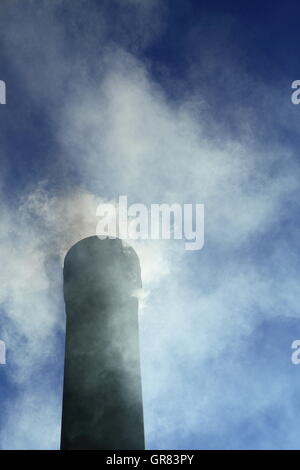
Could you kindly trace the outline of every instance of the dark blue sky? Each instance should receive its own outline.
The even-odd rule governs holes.
[[[299,7],[296,1],[283,2],[275,1],[254,2],[222,1],[170,0],[165,2],[163,12],[164,23],[161,34],[149,44],[140,47],[140,36],[131,38],[129,32],[135,19],[134,6],[128,7],[127,17],[123,15],[123,9],[117,1],[85,2],[85,13],[90,21],[89,10],[94,13],[98,9],[100,18],[104,4],[107,19],[113,19],[105,32],[106,40],[119,43],[121,30],[128,50],[133,52],[147,62],[154,80],[164,87],[165,92],[172,99],[181,99],[188,89],[203,90],[210,106],[215,110],[215,117],[218,118],[218,109],[222,108],[222,123],[226,122],[223,112],[227,112],[231,127],[235,102],[247,106],[263,107],[262,100],[252,81],[247,81],[247,75],[263,83],[271,96],[274,87],[280,86],[282,94],[288,99],[291,93],[290,84],[299,74],[299,65],[297,59],[297,45],[299,41],[298,12]],[[22,74],[16,74],[12,62],[11,52],[2,41],[0,49],[1,78],[7,82],[7,105],[1,112],[1,141],[9,154],[6,180],[8,184],[22,189],[30,180],[39,179],[46,172],[51,175],[57,150],[52,122],[48,119],[43,102],[35,102],[24,85]],[[66,56],[70,53],[82,56],[90,43],[101,47],[103,31],[97,41],[93,31],[89,32],[83,18],[74,17],[81,3],[64,1],[59,9],[59,19],[65,26],[64,46]],[[234,76],[219,69],[217,64],[208,70],[193,70],[197,65],[203,53],[219,59],[223,57],[225,66],[229,67],[233,58],[242,66],[245,76],[237,78],[238,86],[234,82]],[[36,78],[45,89],[52,86],[42,72],[44,60],[51,43],[51,37],[48,43],[43,41],[38,51],[34,51],[25,58],[28,69],[34,64],[36,71],[41,71],[41,76]],[[14,12],[21,3],[3,1],[1,7],[1,14],[3,25],[8,19],[13,22]],[[277,138],[286,139],[296,138],[287,128],[276,127]],[[67,84],[61,82],[58,91],[59,100]],[[27,18],[34,12],[34,6],[26,9]],[[268,118],[265,114],[261,124],[264,130]],[[298,110],[291,109],[291,117],[295,117]],[[43,20],[37,15],[36,22]],[[278,111],[270,109],[270,114]],[[122,19],[117,18],[121,11]],[[61,104],[57,102],[58,111]]]

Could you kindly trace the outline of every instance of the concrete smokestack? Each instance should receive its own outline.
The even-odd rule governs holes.
[[[62,424],[61,449],[102,449],[107,450],[144,449],[144,433],[139,351],[138,322],[138,301],[134,294],[141,286],[140,267],[138,257],[132,248],[124,247],[120,239],[108,239],[101,240],[96,237],[90,237],[80,241],[71,248],[65,258],[64,269],[64,291],[67,319]]]

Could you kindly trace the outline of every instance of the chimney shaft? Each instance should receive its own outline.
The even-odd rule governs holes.
[[[101,240],[97,237],[89,237],[75,244],[66,255],[64,266],[64,291],[67,319],[66,336],[61,449],[102,449],[107,450],[144,449],[143,411],[139,351],[138,320],[138,301],[134,294],[135,290],[141,288],[141,281],[139,260],[134,250],[123,246],[120,239],[107,239]]]

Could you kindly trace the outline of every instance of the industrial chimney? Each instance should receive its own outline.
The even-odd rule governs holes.
[[[121,450],[125,449],[136,450],[144,449],[143,411],[140,366],[138,326],[138,302],[135,292],[142,287],[139,261],[134,249],[124,246],[121,240],[108,238],[101,240],[97,236],[84,239],[73,246],[66,255],[64,265],[64,292],[67,319],[66,334],[61,449]]]

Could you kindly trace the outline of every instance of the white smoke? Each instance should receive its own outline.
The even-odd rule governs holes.
[[[270,277],[270,267],[263,273],[257,260],[247,255],[247,247],[257,236],[268,236],[280,221],[287,202],[295,199],[299,178],[287,150],[271,143],[267,152],[256,145],[254,128],[250,134],[241,131],[234,138],[217,127],[212,137],[206,131],[208,121],[213,122],[201,93],[173,102],[153,79],[146,65],[123,47],[104,44],[91,80],[88,76],[90,62],[97,58],[96,49],[83,65],[79,77],[72,75],[78,68],[78,56],[64,58],[63,26],[54,15],[38,25],[35,33],[30,19],[20,25],[20,32],[12,34],[9,24],[6,30],[6,43],[20,46],[13,61],[17,71],[27,79],[28,90],[38,102],[47,103],[49,120],[55,123],[55,137],[62,151],[54,162],[67,174],[72,170],[81,184],[74,186],[71,180],[58,194],[48,191],[45,182],[38,182],[35,189],[25,191],[17,204],[18,210],[2,203],[1,248],[2,270],[0,274],[1,289],[0,300],[9,321],[6,332],[11,381],[16,381],[24,392],[7,411],[7,425],[2,428],[0,435],[2,448],[54,448],[59,446],[59,419],[61,392],[48,384],[34,388],[32,381],[51,357],[62,360],[62,355],[56,352],[56,334],[64,329],[62,289],[62,260],[67,250],[80,239],[95,234],[97,225],[96,208],[100,202],[115,201],[120,194],[127,194],[130,202],[153,203],[204,203],[206,212],[204,249],[200,252],[188,253],[174,241],[137,241],[133,243],[141,262],[143,285],[143,308],[140,320],[146,433],[148,446],[156,445],[159,438],[162,448],[181,446],[178,435],[196,434],[199,426],[209,432],[225,429],[226,422],[253,413],[279,400],[286,387],[275,388],[267,398],[253,379],[251,395],[239,383],[245,372],[239,368],[237,374],[230,373],[230,360],[223,369],[231,381],[228,393],[223,389],[224,377],[221,372],[211,378],[207,362],[220,359],[232,344],[236,344],[236,356],[231,359],[234,366],[240,347],[261,319],[259,311],[270,317],[285,314],[297,314],[298,289],[294,274],[293,254],[274,246],[269,259],[278,267],[277,279]],[[43,74],[55,82],[59,97],[67,81],[73,78],[73,86],[66,93],[58,108],[52,104],[55,94],[52,88],[48,95],[35,77],[36,67],[26,70],[21,54],[33,47],[38,58],[43,50],[40,41],[42,26],[54,34],[55,46],[43,64]],[[224,407],[234,407],[234,412],[220,425]],[[286,157],[285,171],[276,172],[271,169]],[[197,113],[191,103],[196,97],[200,104]],[[28,44],[23,44],[23,37],[29,37]],[[155,36],[161,28],[161,24],[155,30]]]

